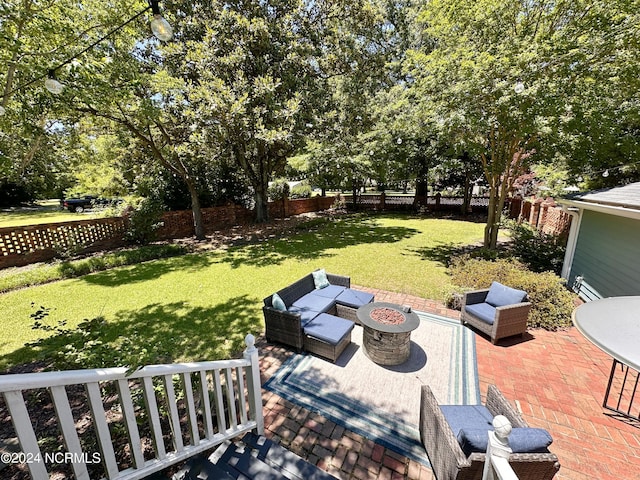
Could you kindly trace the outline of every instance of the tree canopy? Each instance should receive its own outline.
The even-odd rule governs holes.
[[[166,43],[151,36],[147,1],[75,2],[67,0],[9,0],[0,6],[0,64],[1,98],[0,173],[3,182],[22,183],[42,192],[60,192],[79,178],[87,188],[154,194],[161,190],[185,193],[193,210],[197,236],[203,238],[200,204],[208,198],[242,199],[242,189],[253,197],[257,221],[268,220],[267,183],[285,172],[288,158],[296,157],[299,171],[320,187],[357,189],[369,178],[381,185],[415,183],[417,204],[426,195],[428,181],[437,189],[445,180],[459,183],[467,193],[479,170],[492,191],[484,244],[495,246],[502,207],[518,176],[534,165],[550,179],[549,169],[564,173],[569,181],[593,187],[639,179],[640,77],[639,57],[640,21],[636,0],[556,2],[479,0],[475,1],[292,0],[162,1],[163,13],[173,26],[174,38]],[[65,86],[61,94],[53,97],[41,84],[51,70]],[[171,179],[179,180],[184,187],[173,189]]]

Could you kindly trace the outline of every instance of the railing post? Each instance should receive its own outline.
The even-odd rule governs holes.
[[[512,452],[508,441],[508,437],[512,430],[512,426],[506,416],[498,415],[493,420],[494,431],[488,431],[488,442],[482,480],[519,480],[509,463],[509,457]]]
[[[242,356],[252,364],[249,368],[250,376],[248,379],[248,387],[250,411],[257,425],[256,430],[257,435],[264,435],[264,423],[260,374],[259,357],[258,350],[255,346],[255,338],[252,334],[248,334],[245,338],[245,343],[247,347]]]

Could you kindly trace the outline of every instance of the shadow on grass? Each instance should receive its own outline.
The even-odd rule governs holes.
[[[117,287],[125,284],[138,283],[158,278],[174,271],[197,270],[206,267],[212,263],[212,257],[207,255],[197,254],[189,254],[153,261],[136,264],[129,267],[119,268],[89,275],[82,277],[82,280],[88,283],[109,287]]]
[[[2,370],[18,364],[36,361],[53,362],[54,369],[98,368],[120,366],[133,368],[147,364],[172,362],[177,360],[204,361],[228,358],[244,348],[244,338],[249,332],[257,336],[262,330],[262,323],[257,300],[245,295],[233,298],[209,308],[189,306],[188,302],[178,302],[166,304],[152,304],[138,310],[117,312],[115,321],[107,322],[100,318],[85,321],[75,329],[59,329],[53,335],[34,344],[27,345],[2,357],[0,364]]]
[[[444,267],[449,267],[453,258],[468,254],[474,255],[474,253],[480,255],[484,248],[480,245],[463,245],[452,243],[441,243],[435,246],[409,250],[410,254],[417,256],[423,260],[428,260],[440,262]]]
[[[276,265],[287,259],[309,260],[332,256],[337,254],[329,251],[360,244],[394,243],[420,233],[417,229],[402,227],[387,227],[382,225],[374,218],[359,215],[346,218],[331,219],[321,223],[316,222],[311,225],[304,224],[300,227],[309,229],[282,239],[274,239],[256,244],[231,248],[222,261],[230,263],[234,268],[241,265],[262,266]]]

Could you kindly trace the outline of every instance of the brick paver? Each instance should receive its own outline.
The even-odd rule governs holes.
[[[555,441],[550,448],[559,458],[561,465],[557,480],[640,480],[640,426],[626,423],[607,414],[601,406],[611,366],[611,358],[587,341],[575,328],[563,331],[530,330],[523,339],[506,339],[494,345],[480,334],[476,335],[476,345],[480,386],[483,397],[489,384],[495,384],[520,410],[530,426],[548,429]],[[430,469],[291,403],[263,389],[266,435],[278,441],[285,447],[340,479],[392,479],[431,480],[435,478]],[[411,296],[355,286],[376,295],[376,300],[411,305],[413,309],[459,319],[459,312],[447,309],[442,303]],[[275,372],[291,352],[283,347],[260,342],[262,382]]]

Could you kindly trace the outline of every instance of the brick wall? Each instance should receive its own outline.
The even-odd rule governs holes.
[[[61,251],[76,249],[85,253],[124,246],[125,242],[123,236],[126,229],[126,218],[116,217],[16,227],[0,228],[0,269],[15,266],[23,266],[28,264],[52,259]],[[237,205],[229,205],[202,209],[205,234],[211,235],[215,232],[236,225],[253,223],[253,211]],[[273,219],[328,209],[334,202],[334,197],[314,197],[309,199],[277,201],[269,203],[269,212]],[[162,225],[158,232],[158,238],[163,240],[188,237],[194,235],[194,226],[192,210],[164,212],[162,219]]]
[[[527,221],[531,225],[544,233],[561,237],[568,237],[572,216],[559,207],[553,199],[547,198],[545,199],[541,198],[525,199],[516,198],[511,200],[510,208],[509,212],[510,218]]]

